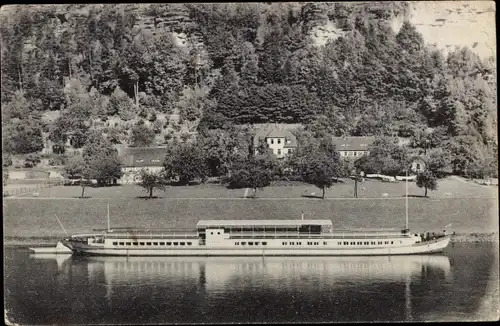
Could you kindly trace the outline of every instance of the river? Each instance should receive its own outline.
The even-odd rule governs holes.
[[[409,321],[498,320],[498,243],[454,243],[442,254],[417,256],[345,257],[191,257],[79,257],[67,255],[35,255],[20,247],[7,247],[4,252],[5,312],[8,321],[21,324],[130,324],[201,323],[353,322],[364,321]]]

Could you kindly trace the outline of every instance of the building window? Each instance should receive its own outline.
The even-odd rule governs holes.
[[[342,242],[338,242],[338,245],[342,245]]]
[[[352,153],[354,154],[352,155],[357,156],[357,152],[356,151]]]
[[[151,244],[151,242],[145,242],[147,243],[145,244],[150,246]]]
[[[166,242],[166,243],[169,247],[172,243],[170,242]]]
[[[246,245],[246,242],[241,242],[241,245]]]
[[[159,244],[163,246],[164,244],[165,246],[165,242],[160,242]]]
[[[262,242],[262,245],[267,245],[267,242]]]
[[[180,245],[185,245],[185,242],[180,242]]]
[[[290,245],[294,245],[294,242],[290,242]]]
[[[188,247],[189,246],[192,245],[192,242],[187,242]]]
[[[378,245],[381,245],[382,243],[382,241],[378,241]]]
[[[248,242],[248,245],[253,245],[253,242]]]
[[[138,245],[138,242],[133,242],[133,245],[136,246]]]
[[[220,235],[220,232],[217,232],[218,235]]]
[[[292,149],[288,149],[288,154],[291,154],[292,153]]]
[[[213,232],[210,232],[211,235],[213,235]]]
[[[301,242],[296,243],[299,245],[301,245]]]
[[[178,245],[178,242],[173,242],[173,245],[176,246]]]
[[[393,244],[393,241],[391,241],[391,244]]]
[[[344,154],[344,156],[348,156],[348,152],[345,151]]]
[[[350,243],[345,241],[344,240],[344,245],[348,245]]]
[[[115,246],[119,244],[117,242],[113,242],[113,246],[114,244]]]
[[[153,242],[153,245],[158,245],[158,242]]]
[[[130,246],[131,244],[131,242],[126,242],[126,245]]]
[[[124,242],[119,242],[119,245],[124,245]]]
[[[375,245],[377,243],[373,241],[372,240],[371,245]]]
[[[281,149],[277,149],[277,154],[280,155],[281,155]]]
[[[416,169],[419,170],[420,170],[420,163],[417,163],[416,165]]]
[[[270,143],[273,144],[274,144],[274,139],[270,139]]]
[[[384,244],[388,244],[390,242],[386,241],[385,240]]]
[[[239,242],[235,242],[235,245],[239,245]]]
[[[255,245],[259,245],[259,242],[255,242]]]
[[[279,144],[281,144],[281,140],[279,137],[277,140],[278,145]]]
[[[352,245],[353,245],[357,244],[354,242],[349,243]]]
[[[141,246],[145,245],[145,242],[141,242],[139,243]]]

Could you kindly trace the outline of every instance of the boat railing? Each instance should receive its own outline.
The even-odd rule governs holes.
[[[253,233],[245,233],[229,234],[231,239],[252,238],[284,239],[341,239],[354,239],[352,238],[361,239],[391,238],[405,238],[409,237],[406,235],[395,233],[376,234],[356,233],[333,233],[311,234],[298,234],[276,233]]]
[[[120,233],[107,233],[105,238],[116,239],[121,239],[125,238],[136,239],[188,239],[193,239],[198,238],[198,233],[185,233],[173,232],[168,234],[160,233],[144,233],[140,234]]]

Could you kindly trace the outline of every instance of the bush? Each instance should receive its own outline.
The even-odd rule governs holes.
[[[67,160],[66,156],[62,155],[58,155],[49,159],[49,166],[62,166],[66,164]]]
[[[167,142],[173,138],[173,135],[170,133],[168,133],[164,135],[165,142]]]
[[[159,134],[161,132],[162,128],[162,122],[158,120],[156,120],[155,122],[154,120],[153,127],[153,131],[157,134]]]
[[[31,153],[26,156],[24,164],[24,167],[29,168],[35,167],[37,165],[41,162],[41,158],[39,154],[35,153]]]
[[[157,117],[156,112],[153,111],[150,115],[149,119],[147,119],[151,122],[155,122],[157,119]]]
[[[8,153],[3,153],[2,156],[2,163],[3,167],[7,167],[12,166],[12,158],[10,154]]]

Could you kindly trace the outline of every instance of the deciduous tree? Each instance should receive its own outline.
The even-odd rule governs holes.
[[[430,171],[425,171],[417,175],[417,186],[425,189],[425,193],[424,196],[427,197],[427,190],[436,190],[438,186],[437,184],[437,180],[433,173]]]
[[[139,173],[140,182],[137,184],[143,188],[143,190],[149,193],[150,200],[153,196],[153,190],[156,189],[166,191],[166,183],[164,177],[161,172],[149,171],[145,169],[141,169]]]

